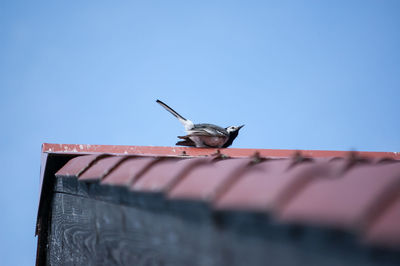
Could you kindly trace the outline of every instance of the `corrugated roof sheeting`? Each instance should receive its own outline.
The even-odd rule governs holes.
[[[290,223],[323,226],[347,230],[358,235],[361,241],[376,245],[384,245],[400,250],[400,162],[395,160],[367,159],[358,156],[354,153],[348,153],[347,158],[305,158],[298,154],[290,158],[282,159],[275,159],[250,156],[239,158],[225,158],[219,155],[193,158],[175,157],[117,155],[103,154],[78,156],[72,159],[55,174],[59,177],[74,177],[83,182],[98,182],[105,185],[120,186],[143,193],[154,192],[162,193],[169,200],[188,200],[206,203],[214,210],[253,211],[274,217],[280,223]]]

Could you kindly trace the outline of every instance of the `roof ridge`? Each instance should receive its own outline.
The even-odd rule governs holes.
[[[394,152],[356,151],[321,150],[275,149],[241,148],[225,148],[221,149],[213,148],[174,147],[158,146],[142,146],[120,145],[103,145],[81,144],[65,144],[43,143],[42,146],[42,153],[82,154],[96,154],[101,153],[130,155],[133,154],[145,156],[190,156],[188,157],[209,156],[219,152],[230,157],[245,157],[252,156],[256,151],[261,157],[278,158],[285,158],[292,157],[296,154],[300,154],[305,157],[315,158],[338,157],[347,157],[351,154],[357,154],[357,156],[369,158],[380,158],[400,160],[400,152]]]

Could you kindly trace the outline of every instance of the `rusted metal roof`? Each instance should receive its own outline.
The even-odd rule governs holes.
[[[400,249],[400,154],[390,152],[303,151],[239,149],[206,149],[179,147],[156,147],[44,144],[42,153],[48,162],[48,155],[66,156],[65,163],[56,171],[55,176],[61,178],[74,178],[83,183],[96,183],[102,186],[122,187],[134,193],[159,193],[168,201],[188,200],[208,205],[212,211],[240,211],[261,213],[271,218],[279,224],[292,224],[332,228],[347,231],[355,234],[360,242],[373,246],[379,246]],[[42,168],[42,178],[46,174]],[[42,194],[41,205],[44,200]]]
[[[122,186],[132,191],[162,193],[168,200],[188,200],[206,203],[216,211],[226,210],[253,211],[271,216],[279,222],[332,227],[356,233],[361,241],[374,245],[384,245],[400,249],[400,166],[399,155],[395,153],[362,152],[358,153],[331,151],[295,151],[223,149],[218,152],[212,149],[153,147],[66,145],[44,144],[43,153],[75,153],[82,156],[71,158],[55,175],[59,177],[73,177],[82,182],[98,182],[105,185]]]
[[[78,144],[54,144],[44,143],[42,146],[42,153],[63,154],[85,154],[92,153],[96,154],[100,153],[117,154],[149,155],[168,156],[179,156],[183,155],[196,156],[205,156],[215,153],[219,150],[225,154],[232,157],[243,157],[250,156],[257,152],[262,156],[273,158],[286,158],[292,156],[294,152],[293,150],[267,149],[241,149],[237,148],[217,149],[210,149],[187,147],[168,147],[146,146],[135,146],[113,145],[100,145]],[[314,150],[301,150],[302,155],[308,157],[346,157],[349,151],[336,151]],[[363,152],[361,151],[357,153],[361,156],[373,158],[387,158],[400,160],[400,152]]]

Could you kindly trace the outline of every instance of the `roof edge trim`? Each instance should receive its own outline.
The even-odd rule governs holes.
[[[305,157],[347,157],[350,151],[316,150],[295,150],[273,149],[255,149],[233,148],[225,148],[221,149],[207,148],[179,147],[144,146],[112,145],[71,144],[64,144],[42,143],[42,153],[83,154],[103,153],[132,155],[131,154],[139,155],[174,156],[202,156],[213,155],[220,152],[225,155],[233,157],[246,157],[254,155],[256,153],[263,157],[282,158],[286,158],[294,156],[294,154],[299,153]],[[400,152],[379,152],[357,151],[358,156],[373,158],[385,158],[389,159],[400,160]]]

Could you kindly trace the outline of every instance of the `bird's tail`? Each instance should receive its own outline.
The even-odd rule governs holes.
[[[159,104],[176,117],[184,126],[186,130],[189,130],[193,128],[193,122],[185,118],[178,113],[166,104],[163,102],[157,99],[156,102]]]

